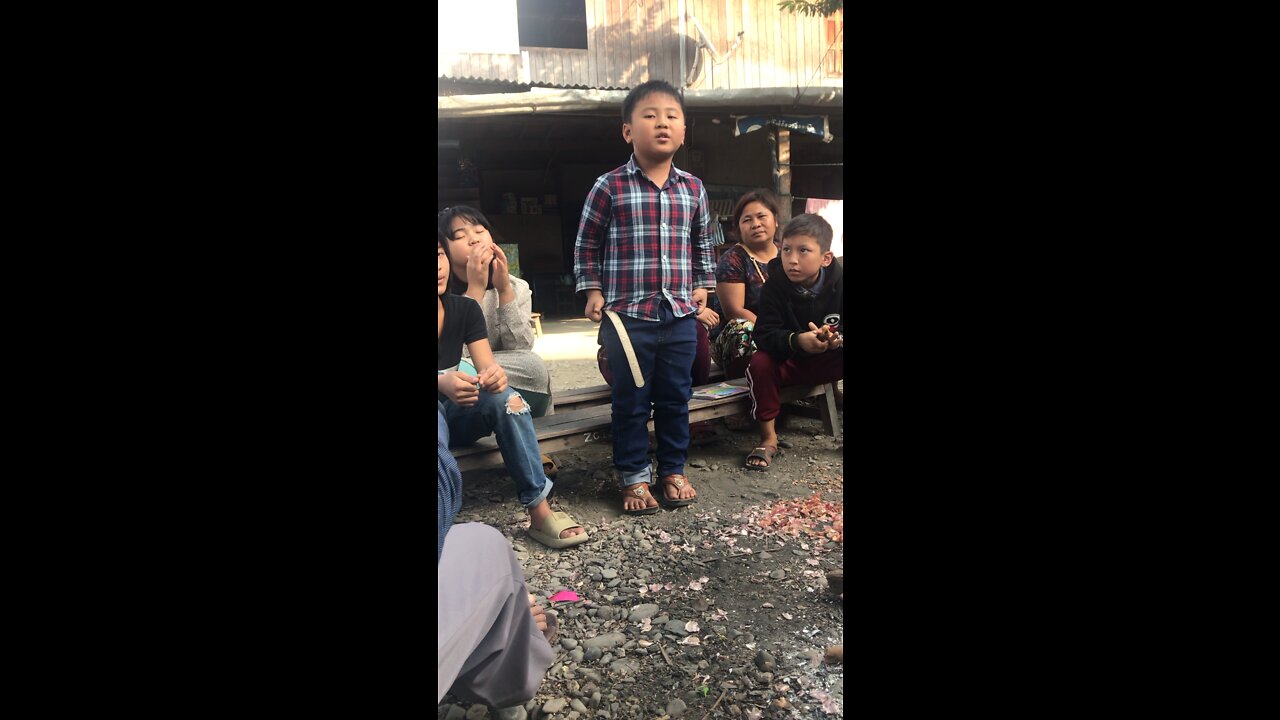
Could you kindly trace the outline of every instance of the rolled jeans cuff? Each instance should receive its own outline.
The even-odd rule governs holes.
[[[548,495],[553,486],[553,482],[548,478],[544,478],[545,482],[539,494],[531,501],[527,502],[521,501],[522,506],[526,509],[531,509],[541,503]]]
[[[651,467],[647,466],[646,467],[636,471],[628,473],[620,472],[623,488],[642,483],[652,485],[652,471]]]

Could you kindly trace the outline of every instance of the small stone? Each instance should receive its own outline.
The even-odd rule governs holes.
[[[512,707],[506,708],[499,710],[495,710],[494,715],[497,720],[527,720],[527,713],[524,706],[517,705]]]
[[[602,656],[603,652],[599,647],[587,647],[584,654],[583,662],[594,662]]]
[[[683,715],[687,708],[687,707],[684,701],[677,698],[670,701],[666,707],[666,714],[674,718]]]
[[[575,710],[581,713],[588,713],[588,709],[584,703],[580,700],[576,698],[570,701],[570,706]]]
[[[605,568],[601,574],[604,579],[613,579],[617,577],[618,573],[616,569],[610,568]]]
[[[703,468],[707,467],[707,463],[703,460],[699,459],[692,459],[687,462],[690,466],[698,468]]]
[[[592,708],[598,707],[601,701],[602,697],[601,693],[597,689],[597,691],[592,692],[589,702]]]
[[[688,632],[685,627],[686,623],[679,620],[671,620],[663,627],[664,631],[681,636],[686,636]]]
[[[742,712],[741,708],[738,705],[734,704],[729,706],[729,712],[731,716],[736,717],[741,716]]]
[[[463,720],[466,715],[466,711],[459,705],[456,704],[451,706],[445,717],[448,720]]]
[[[488,716],[488,707],[481,703],[479,703],[472,706],[467,712],[465,716],[466,720],[481,720]]]
[[[772,655],[761,649],[757,654],[755,660],[756,666],[763,672],[770,672],[776,669],[776,662]]]
[[[585,658],[585,654],[583,648],[575,648],[569,652],[569,657],[573,663],[582,663]]]
[[[780,580],[785,578],[786,574],[784,569],[778,569],[770,573],[770,577],[773,579]]]
[[[773,554],[767,551],[763,551],[757,555],[760,560],[768,560],[773,558]]]
[[[609,666],[610,670],[621,675],[625,676],[636,672],[640,669],[637,661],[630,658],[622,658],[615,661]]]
[[[567,650],[571,650],[577,647],[578,641],[572,638],[561,638],[560,643],[563,648]]]
[[[547,701],[542,707],[542,714],[550,714],[561,711],[568,703],[566,699],[560,698]]]
[[[600,649],[602,650],[612,648],[626,641],[627,637],[624,634],[616,632],[607,633],[585,640],[583,644],[588,650],[593,649]]]

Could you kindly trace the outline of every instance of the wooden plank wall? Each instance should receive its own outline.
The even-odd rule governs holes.
[[[779,11],[776,0],[686,0],[686,12],[697,17],[718,52],[725,53],[741,30],[747,32],[741,44],[723,64],[714,65],[708,52],[703,52],[703,70],[693,89],[730,89],[843,85],[842,79],[827,79],[821,67],[828,45],[824,20]],[[678,22],[678,0],[585,0],[589,50],[529,49],[530,79],[535,84],[605,88],[629,88],[656,77],[678,84],[679,67]],[[449,77],[466,76],[518,82],[521,57],[512,55],[462,54],[441,58],[442,67],[449,58]],[[686,67],[693,67],[693,43],[688,44]],[[686,27],[689,37],[697,37],[691,20]]]

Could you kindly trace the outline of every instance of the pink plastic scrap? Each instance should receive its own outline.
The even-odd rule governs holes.
[[[575,602],[581,599],[577,593],[571,590],[563,590],[549,597],[549,600],[553,602],[559,602],[564,601],[571,602]]]

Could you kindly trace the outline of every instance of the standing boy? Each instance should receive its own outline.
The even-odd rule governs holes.
[[[654,483],[648,457],[647,421],[652,408],[657,445],[658,491],[663,507],[690,505],[697,495],[683,472],[689,446],[688,404],[691,398],[691,371],[697,344],[694,317],[715,285],[713,246],[719,242],[719,229],[701,180],[671,164],[686,134],[684,104],[677,90],[666,81],[649,81],[633,89],[624,101],[622,136],[634,149],[628,163],[598,178],[586,199],[575,248],[576,289],[586,294],[585,316],[601,322],[600,343],[605,347],[612,376],[612,427],[614,462],[621,478],[625,514],[652,514],[660,505],[648,488]]]
[[[834,231],[826,220],[815,214],[803,214],[792,219],[784,228],[781,253],[768,264],[767,279],[762,289],[755,327],[756,352],[752,356],[746,373],[752,400],[751,413],[760,425],[760,445],[748,455],[745,465],[750,470],[767,471],[779,453],[775,422],[780,410],[779,389],[786,386],[831,383],[843,378],[843,274],[841,265],[834,262],[831,246]]]

